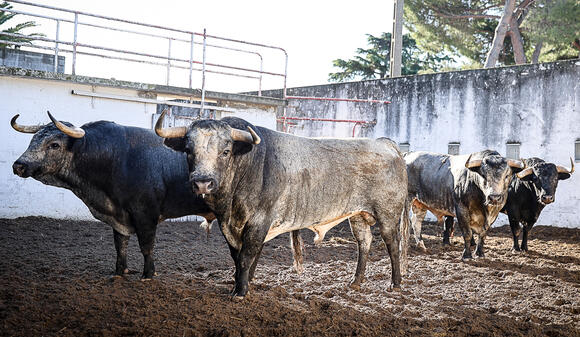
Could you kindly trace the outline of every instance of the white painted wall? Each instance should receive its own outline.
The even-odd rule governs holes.
[[[12,174],[12,164],[27,148],[33,135],[16,132],[10,127],[10,119],[16,114],[21,114],[18,120],[19,124],[44,124],[50,121],[46,113],[47,109],[59,120],[68,121],[78,126],[95,120],[109,120],[124,125],[151,128],[152,116],[156,110],[155,104],[94,98],[72,95],[70,90],[89,91],[133,97],[138,97],[137,90],[94,86],[61,81],[51,81],[40,79],[18,78],[0,76],[0,218],[11,218],[27,216],[43,216],[57,218],[86,219],[94,219],[85,205],[71,192],[65,189],[45,185],[31,178],[24,179]],[[254,109],[243,113],[240,117],[249,117],[254,124],[275,129],[275,111],[261,113]]]
[[[449,142],[460,142],[460,153],[464,154],[492,148],[505,156],[507,141],[521,142],[520,153],[521,158],[538,157],[570,168],[570,157],[574,157],[574,144],[580,137],[580,61],[574,60],[545,64],[414,76],[392,79],[335,84],[288,89],[288,95],[303,96],[392,100],[392,105],[299,100],[292,100],[289,116],[311,117],[376,121],[376,126],[362,129],[357,126],[356,137],[388,137],[399,143],[409,143],[411,151],[420,150],[447,153]],[[537,224],[580,228],[580,162],[576,162],[578,168],[571,178],[560,182],[556,194],[556,202],[545,207]],[[299,122],[298,126],[292,129],[292,133],[305,136],[320,136],[351,137],[353,124],[316,122]],[[495,225],[507,224],[507,216],[501,215]],[[265,95],[278,96],[279,92],[264,92]]]

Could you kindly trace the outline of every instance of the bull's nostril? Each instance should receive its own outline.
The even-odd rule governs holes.
[[[25,175],[28,166],[26,164],[19,162],[15,162],[13,165],[13,173],[19,176],[23,177]]]

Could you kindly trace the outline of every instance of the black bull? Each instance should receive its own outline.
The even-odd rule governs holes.
[[[153,251],[157,224],[167,218],[173,218],[194,214],[203,216],[210,221],[215,218],[201,198],[194,194],[188,184],[188,171],[185,156],[164,146],[162,138],[156,136],[151,130],[118,125],[112,122],[100,121],[86,124],[79,128],[56,120],[49,114],[53,122],[43,126],[24,126],[16,124],[17,114],[10,123],[16,131],[34,134],[28,148],[13,165],[13,172],[23,178],[31,177],[45,184],[69,189],[85,203],[94,217],[112,226],[114,231],[114,241],[117,254],[115,274],[120,275],[128,272],[126,253],[130,234],[136,233],[144,260],[142,279],[151,278],[155,273]]]
[[[509,188],[507,202],[501,212],[507,213],[513,236],[513,251],[520,251],[520,247],[518,243],[518,238],[520,230],[520,223],[522,224],[523,230],[521,246],[521,250],[527,251],[528,233],[536,222],[541,212],[545,206],[555,201],[555,195],[559,180],[564,180],[569,178],[574,171],[574,162],[570,157],[571,169],[550,163],[538,158],[531,158],[523,160],[527,168],[515,175],[520,179],[513,179]]]
[[[401,280],[400,259],[400,235],[407,232],[406,175],[405,164],[395,144],[387,139],[370,140],[366,139],[347,140],[302,138],[254,126],[241,119],[228,117],[221,120],[200,120],[187,127],[161,128],[163,114],[156,127],[157,134],[166,138],[165,144],[177,150],[187,153],[192,187],[197,193],[202,195],[216,216],[229,247],[236,268],[233,295],[239,298],[246,295],[264,243],[280,234],[308,227],[317,234],[316,241],[322,240],[326,232],[345,219],[349,219],[352,232],[358,244],[358,263],[352,286],[357,288],[362,282],[372,238],[370,226],[377,223],[391,259],[393,289],[399,288]]]

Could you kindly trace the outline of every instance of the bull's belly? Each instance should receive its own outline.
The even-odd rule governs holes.
[[[323,221],[316,222],[308,225],[298,225],[294,223],[274,223],[270,228],[264,241],[266,242],[281,234],[304,228],[312,230],[315,234],[314,243],[319,244],[324,238],[326,233],[331,229],[343,221],[357,215],[363,215],[365,218],[372,217],[368,212],[360,210],[361,211],[352,211],[339,216],[327,219]]]
[[[454,217],[456,216],[454,211],[452,211],[451,207],[445,207],[447,206],[432,203],[428,203],[417,198],[416,197],[413,201],[413,206],[422,209],[427,210],[434,214],[438,219],[440,219],[444,216],[450,216]]]
[[[113,216],[104,214],[89,206],[89,209],[93,216],[97,219],[110,225],[114,230],[123,235],[128,236],[135,233],[135,227],[125,224],[121,222]]]

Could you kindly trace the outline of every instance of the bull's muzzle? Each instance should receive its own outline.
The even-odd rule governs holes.
[[[15,161],[12,166],[14,174],[19,176],[23,178],[26,178],[31,176],[30,172],[29,165],[25,163],[20,161]]]
[[[554,202],[554,196],[552,195],[542,195],[541,198],[541,202],[546,205],[551,203]]]
[[[217,188],[217,183],[214,178],[202,177],[192,177],[191,182],[193,191],[195,194],[205,196],[206,194],[210,194],[216,190]]]
[[[487,196],[487,204],[492,205],[496,205],[501,203],[502,199],[502,195],[500,194],[491,194]]]

